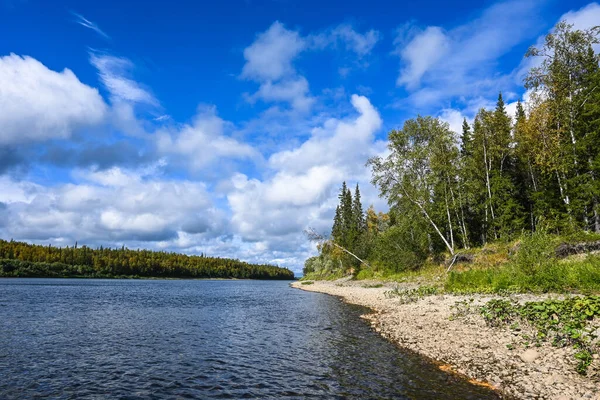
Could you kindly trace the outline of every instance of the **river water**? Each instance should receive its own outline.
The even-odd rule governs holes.
[[[18,279],[0,279],[0,399],[21,399],[34,397],[92,399],[104,398],[141,399],[185,398],[214,399],[266,398],[399,399],[497,399],[495,394],[446,374],[417,356],[397,348],[370,330],[369,324],[359,318],[367,309],[346,304],[331,296],[291,289],[288,282],[254,281]]]

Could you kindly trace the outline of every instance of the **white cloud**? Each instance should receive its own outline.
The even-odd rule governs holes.
[[[450,44],[450,40],[440,27],[428,27],[418,34],[407,43],[398,36],[395,41],[400,48],[398,50],[401,57],[406,65],[401,71],[397,81],[398,86],[405,85],[409,90],[418,86],[423,75],[433,66],[445,56],[449,49]]]
[[[282,23],[275,21],[268,30],[258,35],[252,45],[251,45],[244,50],[244,57],[246,61],[242,71],[242,78],[252,79],[260,82],[277,80],[287,76],[295,74],[295,70],[292,64],[293,59],[305,48],[305,41],[298,32],[286,29]]]
[[[600,5],[594,2],[587,5],[578,10],[574,11],[570,11],[562,15],[559,20],[565,20],[569,23],[574,25],[574,29],[581,29],[579,30],[589,29],[599,25],[600,17]]]
[[[510,76],[495,75],[494,71],[499,58],[507,53],[517,44],[530,37],[539,20],[541,10],[538,0],[509,0],[492,5],[483,11],[479,18],[460,26],[444,31],[434,26],[423,29],[408,27],[400,32],[396,41],[396,52],[401,58],[400,74],[397,82],[411,92],[408,102],[417,107],[435,106],[447,99],[465,97],[489,96],[502,90],[510,89],[515,85]]]
[[[384,149],[382,143],[374,142],[374,135],[380,129],[382,122],[378,112],[365,97],[353,95],[352,104],[359,115],[345,119],[330,119],[320,127],[314,129],[310,138],[294,149],[276,153],[270,157],[268,165],[273,173],[262,180],[249,178],[243,174],[236,174],[231,181],[231,189],[227,196],[232,213],[232,229],[245,241],[266,243],[267,247],[280,250],[276,258],[289,260],[295,258],[294,266],[298,269],[303,257],[313,253],[302,234],[302,230],[310,225],[328,234],[337,200],[337,189],[343,180],[360,182],[365,204],[377,200],[377,195],[369,183],[369,172],[364,165],[369,157]]]
[[[370,30],[363,34],[356,31],[349,25],[344,24],[317,34],[311,34],[303,37],[298,31],[289,30],[281,22],[276,21],[264,32],[258,35],[253,43],[244,50],[245,64],[242,69],[241,78],[252,80],[259,83],[260,87],[256,93],[246,95],[246,99],[252,103],[261,100],[268,102],[281,102],[288,103],[292,110],[304,113],[308,112],[316,100],[311,96],[308,81],[298,73],[294,65],[294,61],[302,52],[320,50],[330,47],[342,47],[347,51],[352,53],[360,60],[370,53],[381,36],[376,30]],[[342,74],[347,75],[350,70],[347,66],[339,70]]]
[[[87,19],[83,16],[80,14],[74,12],[70,12],[76,17],[75,22],[82,26],[83,26],[90,29],[94,31],[98,34],[106,39],[110,39],[110,38],[105,32],[101,30],[97,24]]]
[[[370,54],[376,44],[381,39],[381,34],[375,30],[370,30],[362,34],[356,31],[351,25],[346,24],[342,24],[333,28],[317,34],[309,35],[307,39],[310,48],[323,49],[332,46],[340,46],[353,53],[360,59]]]
[[[443,109],[438,117],[443,121],[449,124],[451,130],[457,134],[457,138],[462,132],[462,127],[464,119],[467,118],[467,122],[472,123],[472,119],[465,116],[461,111],[454,109]]]
[[[216,163],[221,162],[225,159],[244,159],[255,160],[260,158],[259,153],[251,146],[225,135],[225,128],[228,124],[217,115],[215,107],[200,107],[198,113],[191,124],[185,124],[176,128],[164,128],[155,133],[159,153],[166,155],[183,156],[193,169],[201,169],[207,167],[214,167]]]
[[[134,67],[133,63],[126,58],[92,52],[90,54],[90,61],[93,66],[97,68],[100,79],[111,95],[111,100],[114,102],[124,101],[128,102],[148,104],[154,106],[158,106],[159,102],[148,90],[144,88],[137,82],[127,77]]]
[[[309,96],[309,88],[308,81],[303,77],[299,77],[287,80],[283,80],[277,83],[273,83],[272,81],[268,81],[260,85],[259,90],[248,98],[253,102],[257,99],[261,99],[268,102],[279,101],[289,102],[294,110],[303,111],[308,111],[314,102],[314,98]]]
[[[162,180],[149,176],[144,172],[115,168],[105,171],[86,170],[78,173],[78,182],[53,186],[43,186],[24,181],[15,181],[5,177],[0,180],[0,202],[4,203],[4,208],[0,210],[4,224],[0,226],[1,237],[13,237],[31,241],[72,242],[78,240],[87,244],[99,243],[174,240],[180,233],[197,234],[208,232],[212,235],[219,235],[225,222],[223,213],[214,208],[204,184],[188,181]]]
[[[22,57],[12,54],[0,58],[0,145],[18,144],[57,138],[69,138],[75,131],[100,124],[106,116],[107,107],[97,90],[81,83],[71,70],[65,69],[61,72],[52,71],[38,61],[30,57]]]
[[[338,165],[346,165],[356,161],[357,155],[364,155],[372,145],[373,133],[379,129],[382,122],[379,114],[366,97],[353,95],[351,100],[354,107],[360,114],[355,120],[349,121],[331,119],[325,122],[324,126],[313,129],[311,138],[294,150],[283,151],[275,154],[269,159],[269,164],[276,169],[287,168],[295,172],[305,171],[315,165],[331,164]]]
[[[357,32],[349,25],[341,25],[332,30],[332,35],[338,38],[345,43],[346,48],[352,51],[361,58],[369,54],[381,37],[378,31],[372,30],[367,31],[364,35]]]
[[[295,111],[308,112],[314,101],[310,94],[307,80],[298,74],[293,65],[293,61],[306,47],[306,40],[300,36],[299,32],[288,30],[278,21],[275,21],[268,30],[258,35],[253,43],[243,51],[246,62],[241,73],[242,78],[254,80],[260,84],[259,90],[251,95],[246,95],[247,100],[253,103],[260,99],[267,102],[287,102]]]

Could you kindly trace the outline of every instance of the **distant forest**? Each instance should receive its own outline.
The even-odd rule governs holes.
[[[124,247],[118,249],[104,248],[92,249],[86,246],[59,247],[36,245],[21,242],[0,240],[0,277],[85,277],[89,278],[144,277],[179,278],[226,278],[249,279],[274,279],[287,280],[294,279],[294,273],[288,269],[270,265],[251,264],[238,260],[203,256],[192,256],[161,251],[139,250],[131,250]]]

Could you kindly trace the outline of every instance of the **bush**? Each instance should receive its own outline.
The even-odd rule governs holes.
[[[534,274],[538,273],[556,262],[555,249],[555,244],[552,236],[541,232],[535,232],[524,239],[514,259],[514,265],[526,274]]]
[[[422,266],[426,260],[428,255],[428,244],[425,230],[418,230],[411,226],[399,226],[397,225],[380,234],[376,241],[373,260],[384,269],[393,272],[401,272],[407,270],[415,270]]]

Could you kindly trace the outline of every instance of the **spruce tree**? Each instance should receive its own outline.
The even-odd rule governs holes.
[[[471,153],[471,149],[472,135],[471,128],[465,117],[463,120],[462,128],[461,143],[460,142],[461,148],[461,156],[468,157]]]
[[[359,185],[357,184],[355,189],[355,193],[353,201],[353,214],[354,224],[356,228],[358,235],[362,235],[366,229],[365,216],[362,207]]]
[[[352,195],[350,189],[348,189],[344,181],[342,192],[342,196],[341,213],[343,224],[343,241],[342,245],[351,251],[352,251],[353,243],[356,237],[354,229],[353,230],[354,220],[353,216]]]
[[[342,223],[341,210],[339,204],[336,208],[331,235],[333,240],[337,243],[340,244],[340,243],[342,236],[342,230],[343,228]]]

